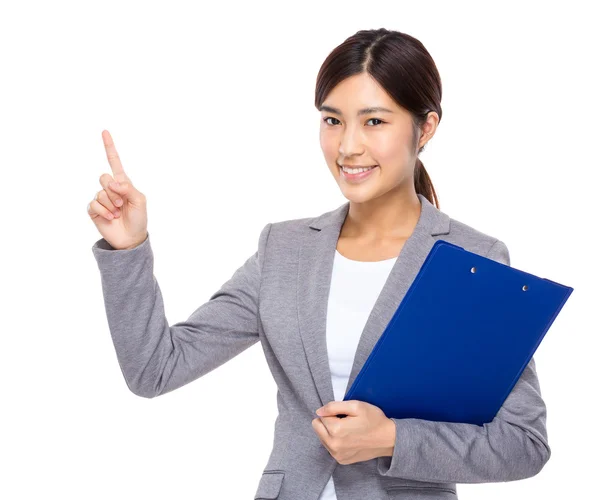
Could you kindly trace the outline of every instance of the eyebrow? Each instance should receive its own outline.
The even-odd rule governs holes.
[[[357,115],[364,115],[373,113],[378,112],[384,112],[393,113],[393,111],[389,109],[384,107],[377,106],[375,107],[370,107],[362,109],[358,111]],[[330,106],[322,105],[319,109],[319,111],[323,111],[337,114],[342,115],[341,110]]]

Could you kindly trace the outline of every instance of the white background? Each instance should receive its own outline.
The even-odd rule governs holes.
[[[458,486],[460,499],[589,498],[598,474],[598,303],[598,139],[599,90],[597,21],[590,2],[325,2],[321,3],[257,2],[121,2],[5,2],[0,9],[0,138],[3,189],[2,246],[2,428],[0,497],[8,499],[141,499],[252,498],[271,449],[276,411],[276,388],[259,343],[194,383],[155,399],[143,399],[129,392],[118,365],[105,315],[99,272],[90,247],[100,237],[85,210],[99,187],[99,176],[110,171],[100,133],[110,130],[126,171],[147,198],[155,268],[170,325],[184,319],[222,285],[257,247],[259,233],[266,223],[319,215],[346,202],[323,159],[318,140],[320,114],[314,107],[315,76],[329,52],[357,30],[383,27],[405,32],[421,40],[436,62],[443,81],[443,116],[436,134],[421,156],[439,195],[442,212],[504,241],[511,252],[512,266],[576,288],[535,355],[542,394],[549,410],[547,424],[552,457],[538,476],[517,482]]]

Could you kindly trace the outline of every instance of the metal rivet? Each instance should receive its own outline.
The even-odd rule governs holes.
[[[471,270],[472,273],[475,273],[476,271],[476,267],[472,267]]]
[[[527,291],[528,290],[528,286],[526,285],[525,284],[522,288],[523,291]]]

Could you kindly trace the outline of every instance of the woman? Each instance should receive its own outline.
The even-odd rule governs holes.
[[[150,398],[167,393],[204,375],[259,341],[278,387],[274,445],[254,498],[265,499],[342,500],[387,499],[456,499],[456,484],[519,480],[538,474],[550,456],[545,424],[546,410],[532,359],[492,423],[481,426],[468,424],[389,418],[377,407],[361,401],[342,401],[436,240],[443,239],[510,266],[509,253],[505,243],[454,219],[439,210],[434,187],[418,155],[435,133],[441,116],[441,80],[430,54],[417,39],[402,33],[382,29],[356,32],[329,55],[318,74],[315,104],[321,115],[320,141],[327,165],[348,203],[319,216],[269,223],[261,230],[257,249],[220,289],[185,321],[169,326],[165,318],[161,292],[153,273],[153,255],[147,228],[146,199],[125,174],[108,131],[102,133],[113,175],[100,176],[102,188],[87,209],[102,237],[92,248],[100,270],[109,325],[122,371],[132,393]]]

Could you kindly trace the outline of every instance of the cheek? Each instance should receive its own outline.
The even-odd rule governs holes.
[[[378,138],[381,139],[372,145],[372,155],[379,163],[387,173],[395,173],[399,174],[406,169],[411,160],[411,154],[409,145],[397,135]]]
[[[320,138],[320,146],[326,159],[331,162],[335,162],[338,156],[338,152],[335,140],[329,137],[325,134],[321,133]]]
[[[372,155],[379,160],[381,164],[390,163],[398,163],[399,160],[404,161],[407,157],[408,149],[402,139],[392,135],[379,137],[377,141],[372,144]]]

